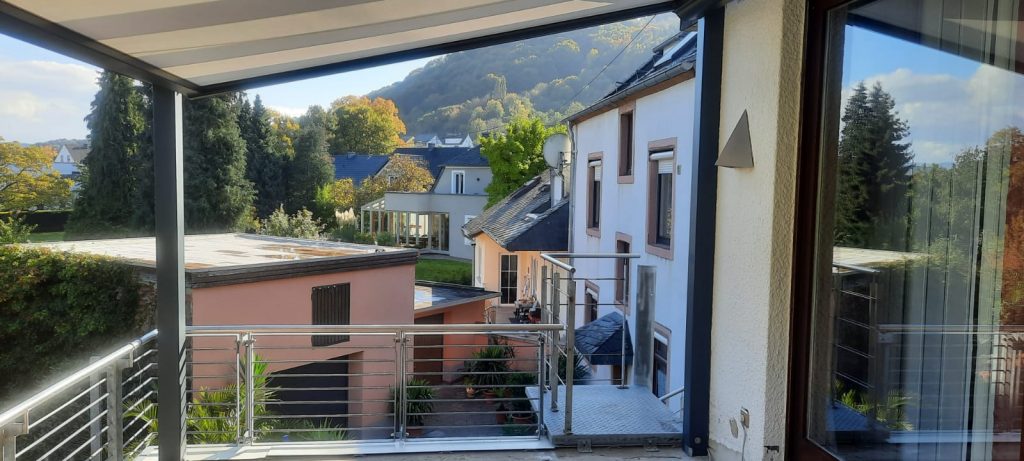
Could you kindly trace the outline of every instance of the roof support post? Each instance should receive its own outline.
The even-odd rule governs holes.
[[[688,244],[689,271],[687,277],[687,293],[684,355],[683,359],[685,393],[683,399],[682,417],[683,421],[683,447],[688,456],[707,456],[708,450],[711,341],[716,210],[717,202],[717,169],[715,165],[718,153],[724,25],[724,7],[717,7],[706,12],[703,18],[698,21],[697,56],[695,82],[697,116],[695,120],[693,144],[691,198],[689,239]]]
[[[183,142],[182,95],[170,89],[153,85],[153,128],[155,187],[156,254],[158,353],[158,388],[159,460],[164,461],[184,460],[185,444],[185,298],[184,243],[183,189]]]

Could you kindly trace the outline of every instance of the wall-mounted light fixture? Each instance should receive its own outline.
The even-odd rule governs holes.
[[[729,138],[719,156],[715,166],[731,168],[752,168],[754,165],[748,117],[747,111],[745,109],[739,120],[736,124]]]

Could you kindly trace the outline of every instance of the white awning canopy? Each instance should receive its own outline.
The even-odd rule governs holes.
[[[666,11],[678,7],[683,2],[664,0],[429,0],[171,0],[151,1],[129,0],[0,0],[0,31],[108,69],[167,86],[191,96],[282,82],[478,47]]]

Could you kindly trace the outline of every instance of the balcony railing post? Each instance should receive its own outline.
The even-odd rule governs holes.
[[[236,394],[235,399],[235,427],[236,429],[235,440],[237,444],[244,444],[244,434],[242,428],[242,401],[243,399],[241,382],[243,370],[241,370],[242,349],[244,346],[245,335],[235,335],[235,349],[236,355],[234,365],[235,390]]]
[[[626,339],[627,335],[627,317],[626,313],[631,311],[627,307],[623,312],[623,318],[621,335],[620,354],[620,382],[618,387],[621,389],[627,389],[629,386],[627,380],[627,366],[625,353],[627,349],[627,343]],[[627,259],[626,258],[627,264],[625,271],[625,278],[628,278],[632,264],[631,260]],[[623,286],[625,303],[629,303],[628,287]]]
[[[559,360],[560,356],[559,349],[558,332],[554,330],[551,334],[550,354],[549,363],[550,368],[549,385],[551,389],[551,410],[555,412],[559,411],[558,402],[559,386]],[[549,308],[552,323],[558,322],[558,311],[560,308],[560,296],[559,285],[560,275],[556,270],[552,270],[551,283],[551,304]]]
[[[255,365],[254,367],[255,355],[254,348],[255,338],[250,332],[243,336],[243,345],[245,349],[246,362],[245,365],[245,381],[246,387],[245,402],[246,406],[245,411],[245,424],[246,430],[245,439],[245,443],[251,445],[256,437],[254,429],[255,395]]]
[[[404,441],[406,437],[407,422],[406,419],[408,384],[406,377],[406,346],[407,340],[405,332],[399,332],[396,338],[396,391],[394,401],[395,425],[396,439]]]
[[[545,400],[544,396],[545,392],[544,374],[545,346],[545,333],[537,333],[538,341],[537,357],[538,367],[537,381],[538,389],[538,393],[537,418],[538,416],[537,433],[538,437],[543,437],[545,429],[545,423],[544,418],[545,410],[544,406]],[[546,271],[544,271],[546,276]]]
[[[29,413],[26,411],[21,421],[8,423],[0,427],[0,450],[2,450],[2,455],[0,455],[0,460],[5,461],[15,461],[16,453],[16,438],[20,435],[24,435],[28,433],[29,419]]]
[[[100,399],[101,389],[99,385],[103,377],[103,372],[96,372],[90,376],[89,383],[90,388],[88,400],[89,408],[89,421],[91,421],[89,430],[90,434],[90,451],[96,454],[91,458],[96,461],[101,461],[103,458],[101,447],[103,442],[101,434],[102,424],[99,415],[102,410],[95,403]],[[99,356],[92,356],[88,359],[90,364],[94,363],[102,358]]]
[[[565,398],[564,433],[568,435],[572,434],[573,387],[575,363],[575,347],[574,343],[575,333],[576,282],[570,278],[567,282],[567,290],[566,296],[567,300],[566,331],[566,359]]]
[[[131,352],[128,357],[113,362],[107,370],[107,390],[108,394],[106,400],[107,422],[107,460],[121,461],[124,455],[123,438],[123,383],[121,377],[121,371],[132,366]]]

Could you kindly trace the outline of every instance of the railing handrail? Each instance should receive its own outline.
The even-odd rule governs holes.
[[[575,274],[576,268],[572,265],[562,261],[558,258],[575,259],[638,259],[642,255],[631,253],[577,253],[556,252],[552,253],[541,253],[541,258],[569,272]]]
[[[1024,333],[1024,325],[964,325],[942,324],[879,324],[877,328],[881,333],[900,334],[909,334],[913,333],[930,334],[1001,334]]]
[[[449,332],[486,334],[490,333],[562,331],[566,327],[561,324],[439,324],[435,325],[419,324],[412,325],[242,325],[190,326],[185,329],[187,334],[243,334],[248,333],[261,334],[285,333],[304,334],[371,333],[442,333]]]
[[[675,396],[684,392],[685,392],[685,386],[682,386],[664,395],[659,398],[660,401],[665,402],[669,399]]]
[[[102,357],[26,399],[0,414],[0,428],[20,419],[25,420],[29,412],[45,401],[65,391],[73,385],[103,370],[119,359],[155,338],[158,331],[155,329]]]

